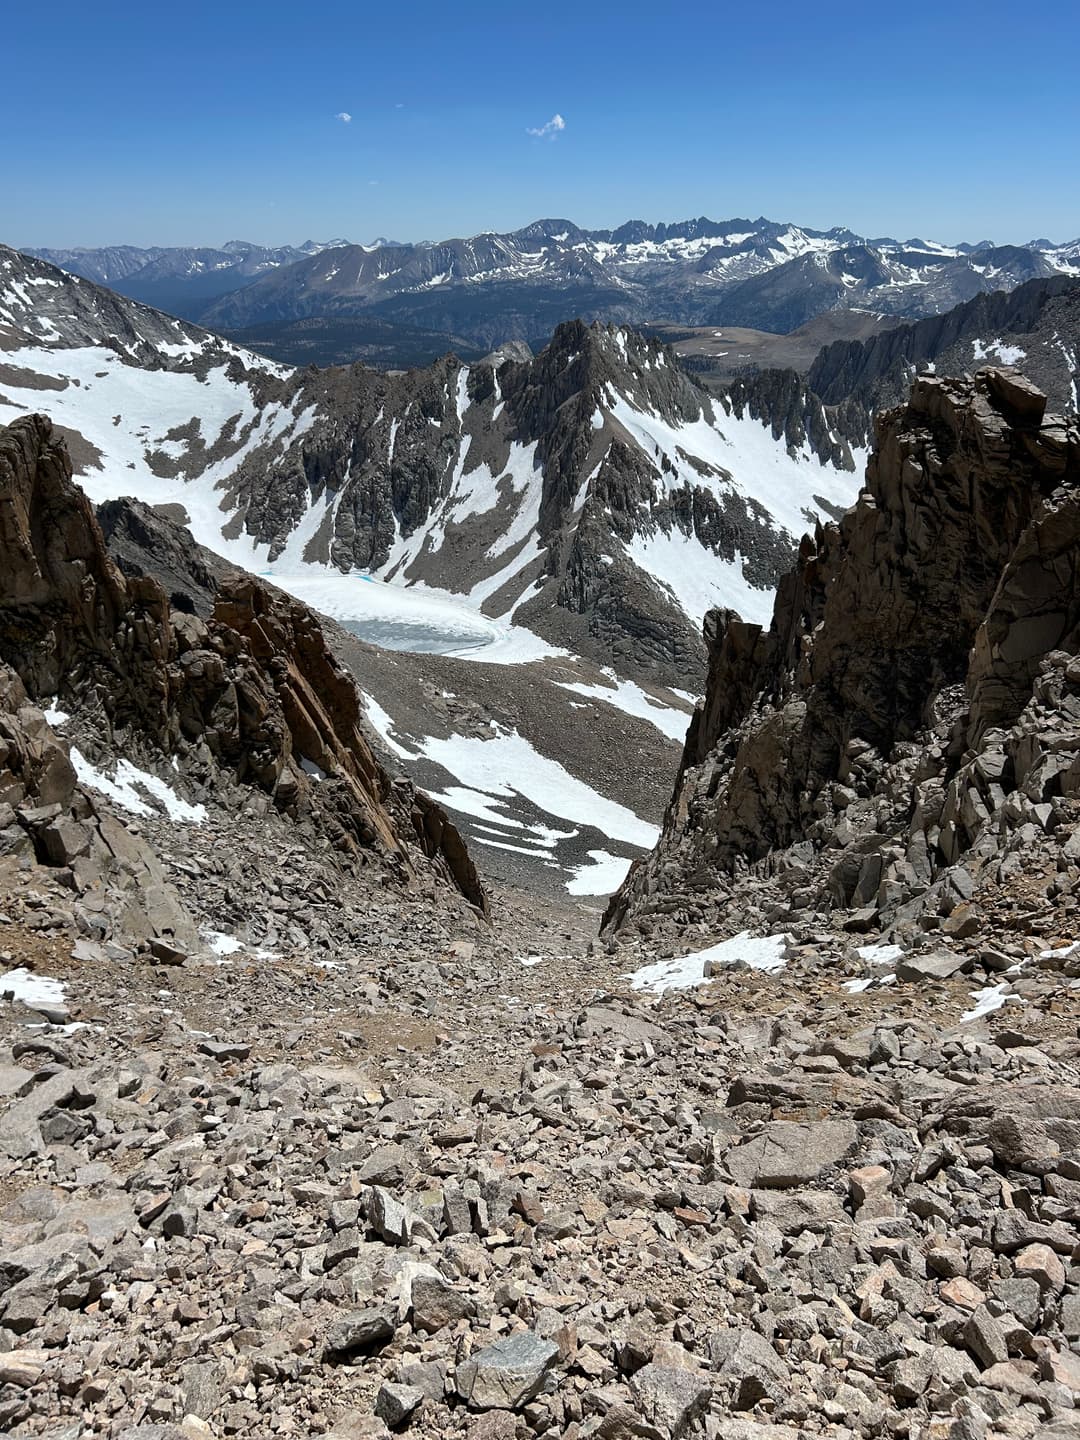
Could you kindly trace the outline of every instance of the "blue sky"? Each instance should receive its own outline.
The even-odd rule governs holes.
[[[1008,241],[1080,235],[1080,6],[1071,2],[861,5],[709,0],[684,6],[556,0],[524,7],[485,3],[247,3],[164,5],[60,2],[8,7],[3,25],[4,83],[0,88],[2,240],[18,245],[219,243],[234,237],[280,244],[315,237],[438,239],[556,216],[599,228],[635,218],[767,216],[822,228],[842,223],[866,235]],[[557,114],[565,125],[535,136]]]

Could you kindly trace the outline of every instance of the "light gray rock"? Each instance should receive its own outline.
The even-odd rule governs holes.
[[[701,1375],[683,1368],[650,1363],[637,1372],[630,1381],[631,1391],[641,1414],[647,1421],[673,1440],[679,1440],[707,1407],[712,1393],[708,1381]]]
[[[709,1336],[709,1352],[718,1381],[730,1387],[732,1405],[739,1410],[751,1409],[764,1398],[778,1403],[785,1395],[790,1384],[788,1367],[764,1337],[751,1329],[724,1329]]]
[[[392,1429],[399,1429],[425,1400],[425,1392],[418,1387],[384,1381],[376,1398],[374,1413]]]
[[[737,1184],[746,1188],[789,1188],[811,1183],[827,1168],[839,1164],[853,1149],[857,1139],[857,1131],[853,1122],[846,1120],[807,1122],[771,1121],[757,1137],[727,1151],[723,1162]]]

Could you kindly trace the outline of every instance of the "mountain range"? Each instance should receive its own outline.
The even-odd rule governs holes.
[[[295,370],[22,253],[0,249],[0,420],[43,410],[66,440],[79,483],[102,506],[133,494],[147,510],[123,530],[128,561],[163,578],[174,571],[171,541],[146,545],[156,515],[186,524],[208,552],[263,577],[338,622],[347,661],[361,677],[378,740],[451,810],[473,844],[496,849],[502,871],[541,885],[611,885],[650,838],[662,807],[661,780],[709,663],[703,618],[717,606],[765,625],[777,583],[797,554],[800,536],[842,515],[858,494],[875,411],[906,393],[913,376],[943,360],[963,370],[1024,357],[1060,408],[1074,407],[1080,345],[1080,281],[1061,275],[972,300],[945,315],[824,347],[806,374],[768,367],[703,389],[663,344],[624,325],[565,321],[536,357],[514,345],[467,363],[453,354],[403,374],[352,366]],[[496,739],[537,782],[495,806],[485,786]],[[634,733],[635,765],[600,737]],[[594,796],[568,799],[550,765]],[[191,605],[192,581],[178,581],[177,604]]]
[[[844,510],[858,490],[860,461],[794,375],[783,380],[780,398],[713,398],[684,373],[664,345],[623,327],[567,321],[536,358],[502,352],[470,365],[451,355],[404,375],[351,367],[293,370],[14,250],[0,250],[0,420],[43,411],[66,441],[78,481],[98,505],[128,495],[189,526],[196,542],[333,617],[346,635],[385,647],[377,652],[348,651],[370,698],[374,728],[420,783],[441,795],[471,836],[542,882],[611,885],[613,869],[651,841],[662,802],[659,784],[707,665],[701,619],[717,603],[763,618],[803,530]],[[525,797],[483,798],[488,749],[472,749],[478,713],[537,780]],[[617,743],[599,743],[607,734],[634,734],[636,763],[629,769]],[[444,732],[433,734],[431,679],[436,667]]]
[[[567,316],[625,324],[735,325],[785,334],[824,312],[868,310],[902,319],[940,313],[984,291],[1013,288],[1028,279],[1080,274],[1080,240],[1058,245],[1040,239],[1025,245],[957,244],[861,237],[844,228],[821,231],[763,218],[715,221],[703,218],[671,224],[626,223],[612,230],[585,230],[564,219],[542,219],[515,231],[418,244],[317,242],[275,249],[234,242],[220,249],[37,250],[28,252],[128,295],[267,350],[296,345],[298,322],[306,325],[307,356],[292,350],[292,359],[328,359],[312,331],[313,321],[340,326],[346,321],[409,327],[403,343],[437,335],[463,346],[489,349],[514,338],[538,349]]]
[[[197,540],[241,563],[285,575],[363,573],[455,597],[473,613],[472,630],[490,639],[490,620],[507,617],[550,644],[566,644],[609,664],[615,656],[667,680],[705,663],[699,632],[705,610],[720,602],[761,613],[806,524],[846,507],[857,489],[856,463],[846,443],[832,439],[820,409],[788,434],[766,417],[708,395],[680,370],[663,346],[624,328],[567,322],[537,357],[465,366],[454,356],[400,376],[355,367],[295,372],[13,250],[0,251],[0,324],[6,331],[3,397],[9,411],[41,405],[44,386],[53,420],[68,430],[81,479],[94,499],[113,498],[119,470],[143,500],[184,506]]]

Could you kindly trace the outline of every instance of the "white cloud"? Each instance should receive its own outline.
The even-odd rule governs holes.
[[[352,119],[352,115],[348,112],[342,111],[335,114],[334,118],[346,124],[350,123]]]
[[[558,134],[566,129],[566,121],[559,113],[555,113],[549,121],[538,127],[527,127],[526,133],[537,138],[556,139]]]

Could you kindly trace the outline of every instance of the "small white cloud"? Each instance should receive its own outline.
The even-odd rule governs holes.
[[[352,115],[348,112],[342,111],[335,114],[334,118],[346,124],[350,123],[352,119]]]
[[[526,133],[534,137],[554,140],[566,127],[565,119],[559,113],[555,113],[549,121],[538,127],[527,127]]]

